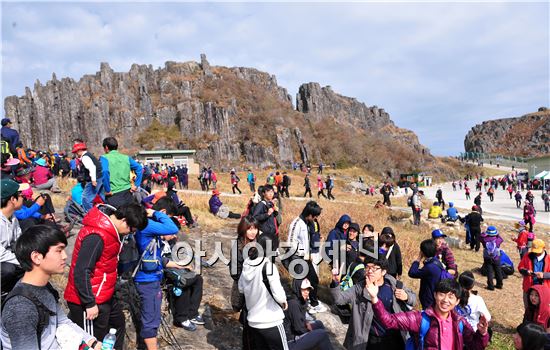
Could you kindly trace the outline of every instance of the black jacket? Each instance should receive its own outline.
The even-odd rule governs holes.
[[[292,284],[292,294],[290,298],[287,299],[288,307],[285,313],[284,325],[286,336],[288,341],[294,340],[296,336],[302,335],[308,332],[306,325],[306,320],[305,315],[307,311],[307,301],[304,300],[301,295],[301,291],[300,287],[303,280],[301,279],[295,279]]]
[[[264,234],[266,234],[271,237],[275,237],[277,232],[276,223],[276,217],[277,213],[275,210],[270,216],[268,213],[269,208],[273,208],[273,204],[262,200],[255,206],[252,215],[258,222],[259,226],[259,230]]]
[[[398,244],[394,243],[392,250],[389,255],[387,259],[388,263],[388,268],[387,273],[392,276],[395,277],[398,275],[402,275],[403,270],[402,261],[402,256],[400,248]]]

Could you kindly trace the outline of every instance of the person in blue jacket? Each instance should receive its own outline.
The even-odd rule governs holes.
[[[332,268],[339,268],[339,266],[335,266],[333,261],[336,254],[332,251],[333,243],[340,240],[345,241],[347,240],[347,232],[352,221],[350,216],[344,213],[340,218],[333,229],[330,231],[325,243],[325,250],[326,256],[330,259],[329,264]],[[344,260],[344,256],[339,259]],[[344,261],[340,261],[338,263],[340,264]]]
[[[443,264],[438,259],[436,255],[437,248],[434,240],[429,239],[421,242],[419,254],[417,258],[412,264],[409,270],[408,275],[410,278],[419,279],[421,280],[420,284],[419,297],[422,307],[424,310],[433,305],[434,299],[435,287],[441,278],[441,274],[444,269]],[[423,261],[424,265],[420,269],[420,262]]]
[[[136,268],[134,279],[140,297],[141,305],[141,323],[140,336],[144,341],[148,349],[157,349],[157,337],[158,331],[161,321],[161,312],[162,296],[161,283],[164,267],[175,268],[184,268],[174,262],[162,258],[162,244],[161,239],[168,240],[174,238],[178,232],[178,227],[173,221],[170,216],[174,215],[176,208],[174,203],[171,198],[163,197],[156,202],[152,209],[147,209],[148,219],[148,223],[145,229],[136,232],[135,238],[138,250],[141,258],[141,262]]]
[[[446,220],[454,222],[458,220],[458,210],[454,207],[454,203],[453,202],[449,202],[449,208],[447,209],[447,213]]]

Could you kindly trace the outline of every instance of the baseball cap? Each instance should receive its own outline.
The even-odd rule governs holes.
[[[433,239],[442,237],[444,238],[448,236],[446,235],[445,235],[441,229],[437,229],[432,231],[432,237]]]
[[[20,191],[28,190],[31,186],[27,183],[22,183],[20,184],[10,179],[6,179],[1,181],[1,199],[6,199]]]
[[[354,230],[359,233],[360,232],[360,228],[358,224],[356,223],[350,223],[348,230],[348,231],[350,230]]]
[[[212,192],[212,195],[220,195],[220,191],[218,189],[214,189]]]
[[[306,277],[302,282],[300,288],[303,289],[313,289],[313,288],[310,282]]]
[[[530,250],[531,253],[540,254],[544,251],[545,245],[544,241],[541,239],[537,239],[533,240],[531,249]]]
[[[10,119],[8,118],[3,118],[1,121],[1,125],[4,126],[5,126],[10,123],[12,123]]]

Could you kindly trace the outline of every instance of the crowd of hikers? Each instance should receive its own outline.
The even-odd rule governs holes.
[[[176,191],[189,185],[187,168],[162,165],[145,166],[118,151],[118,141],[111,136],[102,140],[103,155],[92,154],[83,140],[75,140],[68,169],[53,170],[58,156],[45,152],[25,153],[13,148],[4,127],[10,128],[11,122],[4,120],[2,134],[7,144],[2,153],[0,248],[2,291],[1,341],[3,349],[101,349],[109,334],[116,334],[115,349],[124,349],[126,325],[123,309],[129,311],[136,330],[136,347],[140,349],[159,349],[159,330],[169,329],[161,309],[165,296],[175,326],[191,332],[208,323],[207,316],[199,313],[203,292],[203,278],[193,266],[201,261],[184,262],[172,253],[182,226],[197,227],[197,219]],[[293,218],[283,218],[282,207],[292,181],[286,172],[271,173],[265,181],[258,181],[252,171],[248,170],[247,181],[253,195],[244,212],[237,208],[230,209],[221,202],[217,174],[210,168],[204,168],[198,177],[204,191],[213,191],[208,203],[213,215],[238,220],[234,246],[236,252],[229,265],[231,280],[230,300],[233,310],[240,313],[243,349],[333,349],[333,342],[326,327],[315,315],[332,311],[348,326],[343,345],[346,349],[439,349],[444,350],[485,349],[492,339],[491,312],[475,289],[479,284],[471,271],[460,269],[444,229],[436,229],[420,243],[417,255],[410,266],[404,266],[398,233],[391,227],[383,227],[379,232],[369,222],[361,226],[358,219],[343,213],[323,242],[319,221],[324,209],[314,200],[306,202],[300,214]],[[543,241],[534,234],[534,219],[525,217],[517,225],[516,245],[521,258],[517,268],[523,279],[523,320],[514,334],[515,349],[538,350],[550,348],[550,260]],[[513,262],[501,247],[504,240],[496,226],[482,227],[483,217],[479,203],[463,218],[449,202],[447,217],[467,224],[467,241],[474,254],[482,248],[483,264],[480,271],[487,276],[487,290],[502,289],[506,277],[514,272]],[[55,213],[51,197],[42,191],[57,191],[57,178],[72,175],[77,181],[64,208],[70,227],[65,227]],[[321,302],[320,264],[328,263],[331,274],[330,291],[331,301]],[[413,211],[414,223],[420,225],[423,192],[414,187],[408,201]],[[61,296],[50,283],[52,276],[64,273],[68,257],[71,261],[67,284]],[[321,165],[318,172],[318,195],[333,199],[331,177],[322,178]],[[391,205],[392,184],[384,184],[380,191],[387,206]],[[79,226],[70,258],[66,251],[73,224]],[[241,193],[238,174],[233,168],[230,172],[232,191]],[[404,284],[403,273],[421,282],[418,291]],[[443,193],[436,195],[438,205],[443,210]],[[287,237],[280,235],[282,225],[289,227]],[[156,181],[161,189],[152,194],[151,187]],[[68,308],[60,306],[62,296]]]

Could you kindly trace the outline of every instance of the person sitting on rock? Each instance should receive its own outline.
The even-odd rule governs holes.
[[[220,192],[216,189],[212,190],[212,195],[209,201],[209,208],[211,213],[221,218],[225,218],[240,219],[241,215],[237,213],[230,211],[228,206],[223,204],[219,198]]]
[[[430,208],[428,214],[428,219],[438,219],[442,217],[442,209],[438,201],[434,201],[432,206]]]
[[[455,222],[459,219],[458,214],[458,210],[454,207],[454,203],[453,202],[449,202],[449,207],[446,212],[447,214],[445,218],[445,221]]]
[[[311,349],[330,350],[332,347],[327,331],[320,320],[310,321],[306,321],[306,315],[310,291],[314,289],[308,279],[305,279],[294,279],[292,285],[292,294],[288,301],[288,308],[285,312],[284,326],[289,350],[300,349],[307,350]]]
[[[47,163],[44,158],[40,158],[35,162],[36,166],[33,172],[32,177],[34,181],[33,184],[35,188],[42,190],[50,190],[53,192],[60,192],[59,188],[57,187],[56,180]]]

